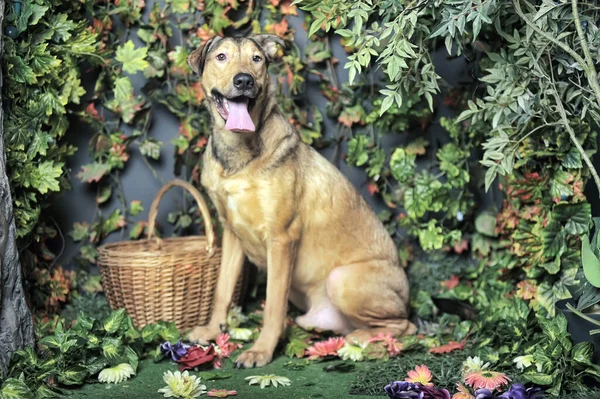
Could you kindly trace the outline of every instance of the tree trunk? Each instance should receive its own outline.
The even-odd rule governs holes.
[[[5,376],[8,369],[10,358],[13,352],[33,344],[34,338],[32,316],[26,303],[22,281],[22,276],[18,250],[16,243],[16,230],[13,211],[12,200],[5,164],[3,126],[0,122],[0,280],[0,376]],[[5,0],[0,0],[0,56],[3,56],[3,47],[2,36],[5,5]],[[2,102],[0,97],[0,121],[3,121],[3,116]],[[2,71],[0,67],[0,89],[2,85]]]

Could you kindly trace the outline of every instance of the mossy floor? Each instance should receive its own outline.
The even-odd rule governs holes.
[[[355,370],[345,373],[324,371],[323,367],[339,363],[333,361],[324,363],[316,362],[312,363],[302,370],[291,370],[284,368],[284,364],[291,360],[285,356],[280,354],[272,363],[262,368],[237,370],[232,368],[232,362],[228,361],[223,369],[215,372],[228,373],[232,374],[232,378],[204,382],[208,389],[225,389],[238,391],[236,398],[247,398],[300,399],[317,398],[338,399],[347,398],[358,399],[377,398],[373,396],[349,395],[350,386],[357,374],[367,364],[357,364]],[[80,389],[73,390],[71,398],[124,399],[150,399],[163,397],[156,391],[165,386],[162,377],[166,370],[177,371],[177,364],[165,360],[159,363],[154,363],[150,360],[145,360],[140,363],[138,375],[128,381],[118,385],[94,384],[88,384]],[[292,382],[292,386],[275,388],[269,387],[262,389],[257,386],[249,386],[245,378],[249,376],[272,374],[288,377]]]

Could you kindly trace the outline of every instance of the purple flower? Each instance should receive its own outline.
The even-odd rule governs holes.
[[[167,341],[159,346],[161,350],[165,356],[170,356],[174,362],[178,362],[180,358],[186,355],[190,347],[189,345],[183,344],[180,340],[174,345]]]
[[[385,391],[391,399],[423,399],[425,395],[421,391],[419,386],[413,383],[402,381],[396,381],[384,387]]]
[[[478,399],[495,399],[496,397],[492,392],[491,390],[487,389],[480,389],[476,391],[475,392],[475,398]]]
[[[542,393],[540,388],[527,388],[522,384],[515,383],[510,388],[510,389],[498,397],[504,399],[537,399]]]
[[[423,399],[451,399],[450,394],[448,390],[441,388],[436,388],[432,386],[424,386],[422,385],[419,387],[423,394],[424,394]]]

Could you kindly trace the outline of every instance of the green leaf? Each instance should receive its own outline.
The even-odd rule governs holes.
[[[594,347],[591,342],[580,342],[573,347],[571,351],[571,356],[574,361],[582,365],[592,365],[592,358]]]
[[[90,331],[93,327],[94,319],[87,317],[84,313],[80,312],[77,318],[74,328],[80,331],[84,331],[86,332]]]
[[[82,166],[81,170],[77,176],[80,180],[89,183],[98,182],[111,170],[111,166],[106,163],[102,163],[95,162]]]
[[[526,380],[538,385],[552,385],[553,381],[554,380],[552,375],[550,375],[542,373],[531,372],[527,372],[522,375],[522,377]]]
[[[37,79],[32,68],[24,62],[22,58],[18,56],[14,57],[8,57],[9,73],[10,79],[14,80],[15,82],[27,84],[37,84]]]
[[[145,59],[147,55],[148,49],[147,47],[143,47],[136,49],[133,41],[129,40],[123,45],[118,47],[116,51],[116,60],[123,63],[123,70],[128,73],[133,74],[139,71],[143,71],[148,67],[148,63]]]
[[[33,395],[31,391],[24,382],[19,379],[13,378],[9,378],[5,380],[0,388],[0,398],[5,399],[33,399]]]
[[[232,373],[214,372],[209,371],[206,371],[198,373],[198,376],[204,381],[220,380],[224,379],[228,379],[232,377]]]
[[[57,380],[58,382],[65,385],[79,385],[83,384],[88,376],[88,371],[84,368],[80,366],[76,366],[71,369],[65,370],[59,374],[58,373]]]
[[[290,358],[296,357],[300,358],[304,357],[305,352],[309,346],[304,340],[298,339],[291,339],[286,346],[285,351],[286,356]]]
[[[586,202],[585,203],[569,204],[558,204],[553,208],[552,213],[553,219],[558,220],[565,223],[565,229],[568,234],[580,235],[588,231],[591,218],[591,204]]]
[[[51,15],[48,19],[48,24],[53,36],[52,35],[52,39],[57,42],[64,42],[68,40],[72,36],[72,32],[77,26],[77,24],[71,20],[69,20],[69,16],[63,13]]]
[[[121,309],[112,312],[107,318],[104,322],[104,328],[106,332],[111,333],[115,333],[120,329],[126,326],[126,316],[125,309]]]
[[[476,231],[485,236],[490,237],[497,237],[496,228],[496,216],[489,212],[483,212],[479,215],[478,215],[475,221],[475,225]]]
[[[600,261],[593,252],[590,246],[589,238],[586,234],[581,237],[582,244],[581,249],[582,262],[585,276],[589,283],[595,287],[600,288]]]
[[[110,359],[114,359],[121,354],[121,351],[123,347],[123,342],[122,344],[121,338],[106,338],[102,341],[102,345],[101,345],[103,356],[110,360]]]
[[[392,155],[390,161],[390,166],[392,175],[399,183],[403,183],[407,182],[410,177],[414,176],[416,167],[416,157],[414,154],[410,154],[403,148],[397,148]]]
[[[136,216],[140,213],[143,212],[144,209],[142,205],[142,202],[138,200],[135,200],[131,202],[129,211],[131,215],[132,216]]]

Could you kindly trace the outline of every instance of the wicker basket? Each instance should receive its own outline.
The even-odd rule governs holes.
[[[104,289],[111,308],[116,309],[124,308],[132,318],[136,327],[141,328],[147,324],[159,321],[174,321],[180,331],[185,331],[195,326],[204,325],[209,321],[212,310],[213,300],[221,259],[221,249],[215,245],[215,236],[208,208],[201,195],[192,185],[181,180],[173,180],[161,188],[152,203],[149,215],[148,239],[106,244],[99,248],[99,265],[101,269]],[[161,239],[153,236],[159,204],[165,192],[175,186],[184,187],[196,200],[204,220],[206,236],[181,237]],[[241,295],[244,277],[243,272],[236,286],[233,300],[236,304]]]

